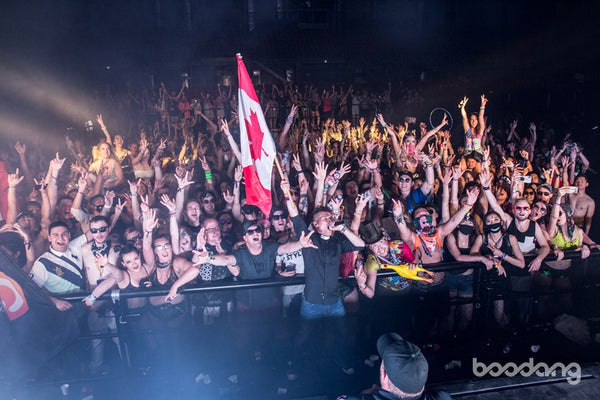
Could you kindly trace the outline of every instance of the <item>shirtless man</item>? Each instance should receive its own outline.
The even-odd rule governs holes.
[[[123,271],[116,267],[118,255],[114,248],[114,244],[109,240],[110,230],[110,222],[105,216],[94,216],[90,221],[87,236],[92,239],[81,247],[81,254],[89,291],[92,291],[101,282],[111,275],[118,281],[122,279]],[[116,332],[116,322],[110,306],[103,301],[97,301],[88,315],[88,324],[91,333],[105,333],[109,330]],[[93,339],[91,345],[92,349],[91,358],[89,365],[90,373],[95,374],[104,372],[103,361],[104,339]],[[118,338],[113,339],[118,346]]]
[[[413,213],[413,222],[415,226],[416,232],[411,231],[408,227],[403,214],[405,209],[399,200],[393,200],[393,214],[401,235],[401,239],[410,246],[415,256],[415,262],[419,262],[422,264],[432,264],[442,262],[442,247],[444,239],[449,234],[457,227],[474,205],[478,198],[479,192],[479,188],[473,188],[467,191],[467,202],[445,223],[438,225],[425,207],[417,207]],[[434,274],[434,284],[441,282],[444,276],[444,272],[439,272]]]
[[[590,230],[595,209],[595,202],[585,191],[589,184],[587,177],[583,175],[581,175],[576,178],[574,185],[578,188],[578,192],[574,194],[569,194],[568,198],[569,204],[573,212],[573,218],[577,226],[583,229],[588,236]]]

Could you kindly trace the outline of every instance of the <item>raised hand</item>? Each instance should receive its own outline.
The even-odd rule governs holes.
[[[222,192],[222,194],[223,198],[227,204],[231,204],[233,203],[235,198],[233,194],[232,194],[230,190],[229,190]]]
[[[63,165],[65,161],[65,158],[60,159],[59,154],[57,151],[55,158],[50,161],[50,167],[53,172],[53,175],[56,176]]]
[[[176,205],[175,201],[170,198],[167,194],[162,194],[160,201],[160,203],[166,207],[170,213],[174,213],[176,210]]]
[[[464,109],[468,101],[468,98],[465,96],[459,103],[458,108],[462,110]]]
[[[191,181],[192,174],[191,171],[187,171],[184,177],[179,178],[181,177],[176,176],[176,181],[177,179],[179,189],[182,190],[188,186],[194,183],[194,181]]]
[[[13,174],[8,174],[8,186],[11,187],[16,187],[24,178],[24,176],[19,177],[19,168],[16,168],[15,173]]]
[[[241,165],[237,165],[235,169],[234,176],[234,180],[237,182],[241,182],[241,181],[243,177],[243,168]]]
[[[299,154],[294,153],[293,155],[292,153],[292,166],[297,172],[301,172],[302,170],[301,161],[300,163],[300,158]]]
[[[104,200],[105,206],[112,206],[115,196],[115,192],[113,191],[107,191],[104,196]]]
[[[396,199],[392,199],[392,210],[394,217],[400,217],[404,212],[404,207],[401,201]]]
[[[318,247],[313,244],[311,238],[312,234],[316,231],[311,231],[307,234],[306,235],[304,231],[302,231],[299,240],[303,248],[313,248],[317,249]]]
[[[453,175],[453,170],[450,168],[446,168],[441,176],[439,177],[442,183],[446,186],[448,186],[450,183],[452,179]]]
[[[150,209],[148,212],[143,214],[143,228],[144,230],[147,234],[153,231],[156,226],[158,222],[155,209]]]
[[[467,190],[467,203],[470,205],[474,205],[478,198],[480,192],[478,187],[471,187],[471,188]]]
[[[488,101],[488,100],[483,93],[481,96],[481,107],[485,107]]]
[[[324,182],[327,176],[327,170],[328,166],[325,165],[324,162],[317,162],[315,165],[315,170],[313,173],[314,177],[319,181]]]
[[[18,154],[22,157],[25,155],[26,149],[26,145],[21,143],[20,141],[17,141],[14,147]]]
[[[133,195],[137,195],[138,191],[138,186],[141,182],[141,178],[140,180],[139,178],[137,182],[134,181],[134,182],[128,180],[128,181],[130,192]]]

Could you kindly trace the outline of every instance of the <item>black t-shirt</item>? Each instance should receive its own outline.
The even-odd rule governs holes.
[[[245,280],[254,280],[271,278],[273,274],[278,249],[280,245],[276,243],[267,242],[263,242],[263,248],[260,254],[256,255],[251,254],[246,245],[233,252],[236,262],[240,269],[239,278]],[[238,301],[252,309],[256,309],[267,308],[276,303],[277,288],[265,288],[257,289],[241,289],[237,291],[237,297]]]

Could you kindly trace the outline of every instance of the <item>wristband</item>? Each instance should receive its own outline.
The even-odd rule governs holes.
[[[206,180],[212,180],[212,172],[210,171],[205,171],[205,176]]]
[[[340,231],[341,234],[342,232],[342,234],[346,232],[347,230],[348,229],[346,225],[343,225],[343,227]]]
[[[176,215],[176,211],[170,212],[172,211],[169,211],[169,215],[171,216],[175,216]]]
[[[359,290],[362,292],[363,291],[368,287],[366,283],[364,286],[359,286]]]
[[[93,294],[89,294],[87,297],[87,298],[91,303],[95,303],[97,300],[97,299]]]
[[[11,189],[15,189],[16,187],[16,185],[9,185],[8,188]]]
[[[132,197],[136,197],[139,195],[136,193],[131,193],[131,197],[134,198]]]
[[[490,190],[490,186],[484,186],[481,188],[485,191]]]

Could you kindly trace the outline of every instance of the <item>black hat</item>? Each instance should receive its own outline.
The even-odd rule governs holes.
[[[243,223],[243,227],[242,231],[244,236],[250,228],[255,227],[256,227],[262,231],[262,226],[257,222],[259,221],[251,220],[247,220]]]
[[[370,245],[375,243],[382,239],[384,235],[379,227],[375,224],[373,222],[369,222],[360,228],[360,234],[366,244]]]
[[[260,210],[257,206],[248,204],[243,205],[241,208],[242,213],[247,214],[259,213],[260,211]]]
[[[419,393],[423,388],[427,380],[428,372],[428,363],[424,356],[416,345],[403,339],[401,336],[395,333],[386,333],[379,337],[377,344],[378,352],[382,359],[385,370],[390,380],[397,388],[406,393]]]
[[[275,206],[277,207],[273,207],[270,214],[271,219],[275,213],[278,212],[282,212],[282,214],[286,219],[288,216],[288,212],[286,208],[279,206]]]

